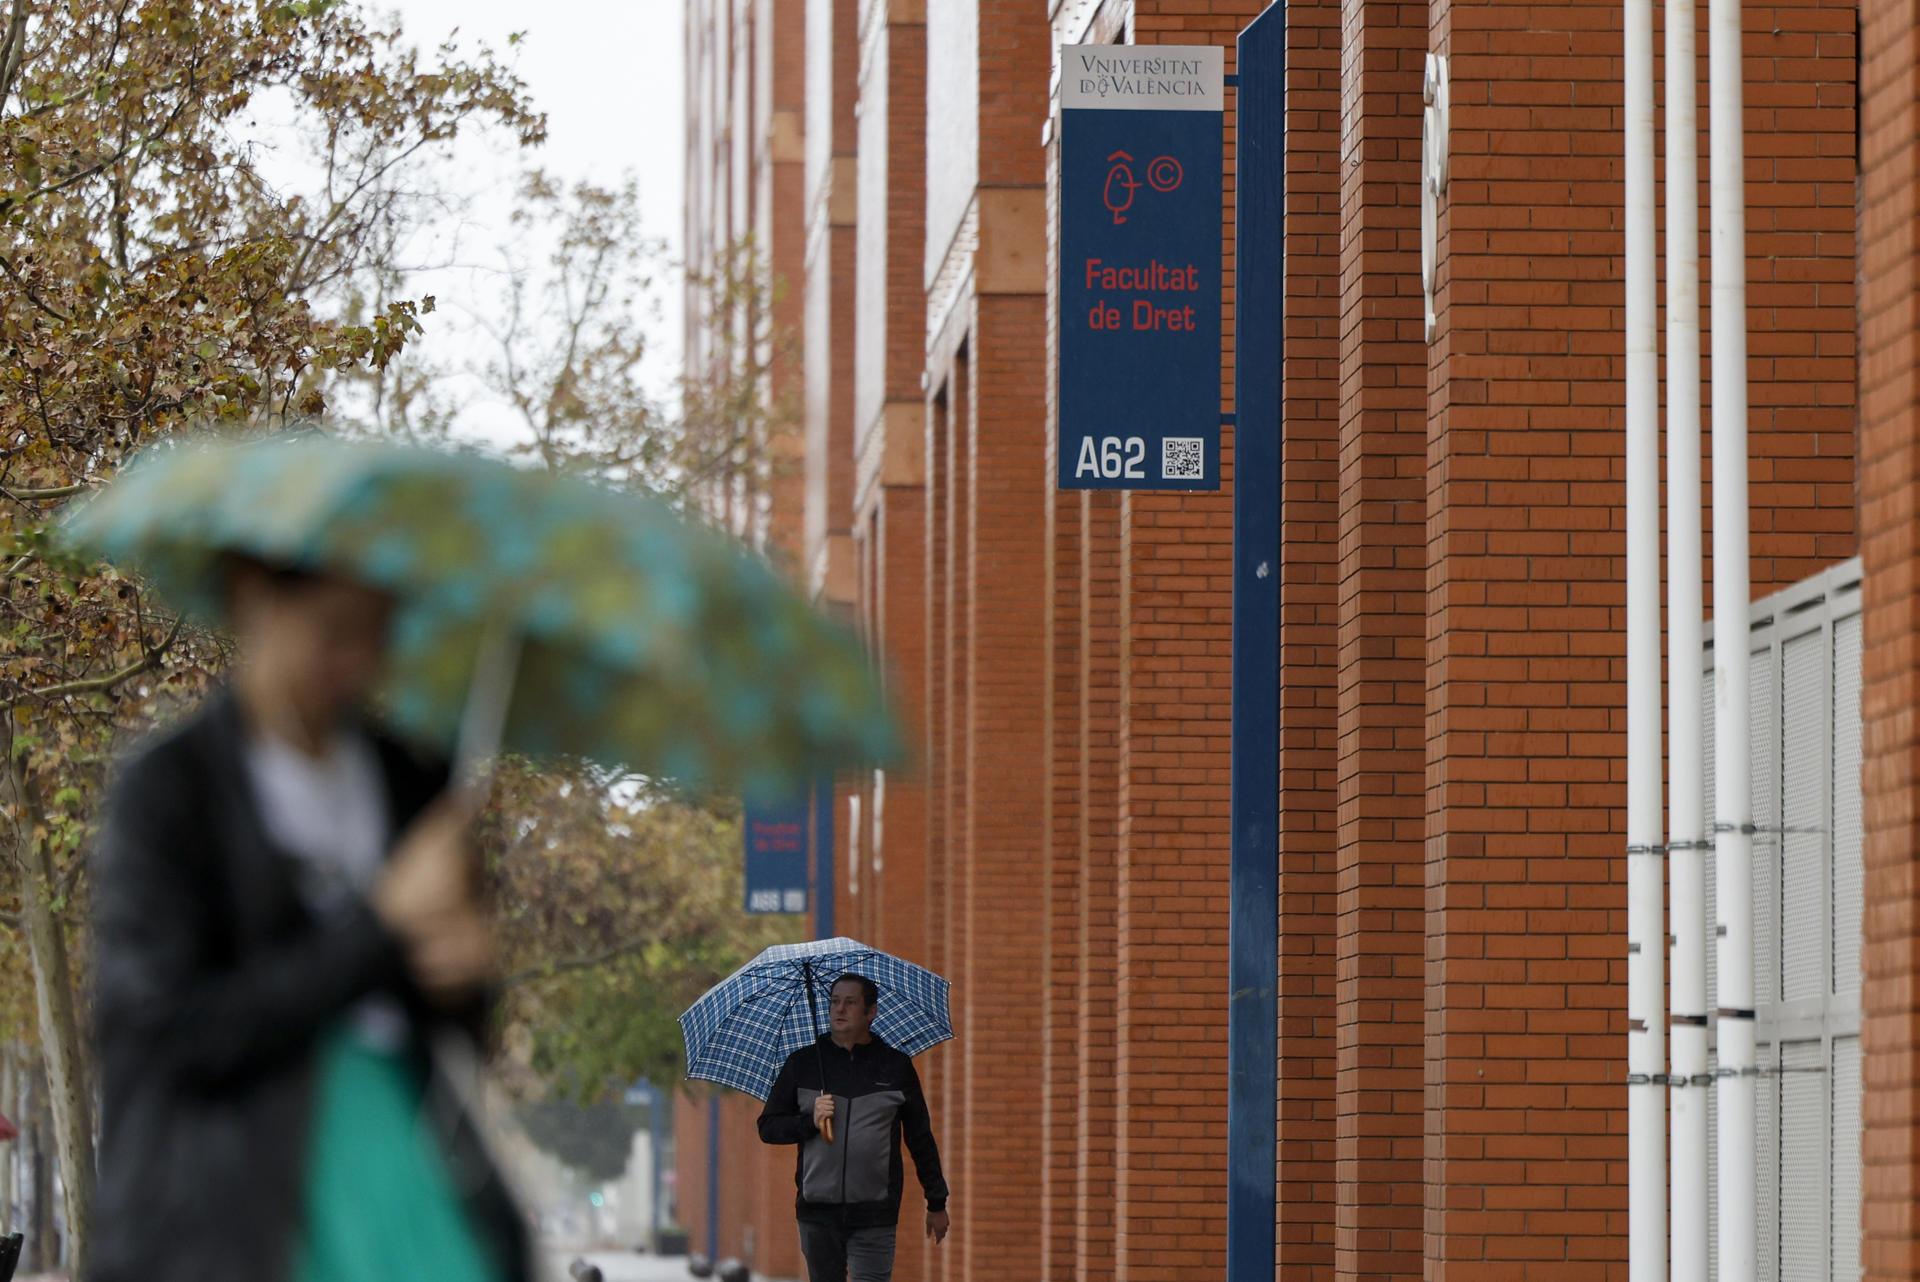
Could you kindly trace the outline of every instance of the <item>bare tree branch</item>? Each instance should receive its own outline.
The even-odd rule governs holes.
[[[0,103],[9,96],[25,59],[26,0],[14,0],[5,36],[0,41]]]
[[[70,315],[60,310],[44,300],[31,286],[27,285],[12,263],[4,255],[0,255],[0,270],[20,288],[24,294],[35,306],[48,315],[63,322],[71,321]]]
[[[16,502],[38,502],[55,500],[70,497],[84,491],[88,488],[83,482],[70,485],[37,489],[24,489],[0,487],[0,494]]]
[[[156,669],[179,636],[184,618],[177,617],[166,638],[158,645],[144,651],[141,657],[114,671],[90,678],[81,678],[26,692],[0,706],[9,709],[29,699],[44,700],[108,691],[133,678]]]
[[[513,974],[502,980],[502,988],[513,988],[523,984],[564,974],[597,969],[623,957],[636,954],[648,946],[650,940],[638,939],[613,946],[597,953],[545,963]]]
[[[24,207],[97,176],[140,148],[167,135],[183,115],[193,95],[188,91],[160,126],[139,138],[137,147],[131,142],[122,145],[106,157],[71,174],[56,182],[43,185],[23,194],[0,198],[0,212]]]

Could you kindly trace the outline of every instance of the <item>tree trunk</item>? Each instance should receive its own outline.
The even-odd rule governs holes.
[[[32,1141],[29,1174],[32,1191],[31,1217],[25,1245],[31,1253],[34,1271],[51,1272],[59,1266],[59,1244],[54,1212],[54,1169],[51,1153],[52,1118],[48,1105],[47,1083],[43,1063],[36,1057],[33,1071],[26,1081],[26,1090],[31,1093]]]
[[[0,1233],[17,1232],[16,1193],[17,1158],[26,1133],[16,1075],[17,1049],[13,1043],[7,1043],[0,1051],[0,1113],[13,1123],[20,1135],[0,1152]]]
[[[92,1108],[66,939],[52,902],[57,879],[43,836],[47,828],[38,790],[16,759],[11,771],[21,821],[19,843],[22,877],[22,915],[27,934],[35,982],[39,1028],[47,1075],[47,1089],[64,1197],[68,1250],[67,1265],[75,1276],[82,1276],[94,1171]]]

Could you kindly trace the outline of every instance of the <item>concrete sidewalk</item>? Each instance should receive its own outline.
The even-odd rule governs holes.
[[[571,1282],[568,1266],[576,1259],[584,1259],[602,1269],[605,1282],[690,1282],[686,1256],[660,1257],[634,1253],[559,1251],[548,1250],[545,1255],[551,1268],[547,1276],[555,1282]],[[63,1274],[16,1275],[14,1282],[69,1282]],[[755,1282],[780,1282],[755,1274]]]
[[[554,1261],[553,1277],[559,1282],[571,1282],[566,1268],[574,1259],[583,1259],[601,1268],[606,1282],[690,1282],[691,1276],[687,1269],[687,1256],[657,1257],[634,1253],[560,1252],[549,1251],[548,1258]],[[755,1273],[755,1282],[781,1282]]]
[[[691,1278],[687,1268],[687,1258],[683,1256],[660,1257],[635,1253],[560,1251],[548,1250],[547,1257],[551,1263],[549,1275],[556,1282],[572,1282],[567,1268],[575,1259],[584,1259],[600,1268],[606,1282],[690,1282]]]

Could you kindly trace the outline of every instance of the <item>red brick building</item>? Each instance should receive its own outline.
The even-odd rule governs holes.
[[[1509,6],[1298,0],[1287,9],[1283,350],[1239,352],[1234,339],[1234,88],[1228,87],[1222,412],[1231,416],[1235,359],[1282,362],[1282,418],[1282,441],[1279,830],[1277,1277],[1625,1279],[1624,558],[1621,13],[1607,0]],[[1099,42],[1225,46],[1265,7],[1255,0],[697,0],[689,6],[689,240],[695,262],[751,227],[802,345],[790,370],[806,419],[790,487],[774,486],[769,529],[823,600],[850,612],[874,643],[917,750],[905,766],[843,781],[836,806],[835,929],[927,964],[954,980],[956,1039],[921,1059],[954,1195],[955,1236],[930,1249],[905,1217],[901,1281],[1220,1279],[1225,1264],[1232,428],[1220,493],[1060,491],[1055,486],[1057,45]],[[1829,1178],[1820,1277],[1845,1275],[1857,1244],[1868,1278],[1920,1278],[1920,877],[1920,648],[1913,645],[1920,594],[1920,10],[1885,0],[1810,0],[1745,10],[1753,592],[1756,601],[1863,556],[1864,879],[1858,1032],[1864,1052],[1856,1238],[1846,1178]],[[791,1153],[756,1146],[749,1100],[722,1110],[720,1247],[770,1277],[800,1277],[790,1213]],[[1430,339],[1419,265],[1423,66],[1430,52],[1449,58],[1451,107]],[[680,1110],[680,1207],[700,1246],[706,1226],[706,1115],[689,1101]],[[1859,1137],[1852,1082],[1820,1080],[1830,1162]],[[1777,1214],[1770,1277],[1796,1279],[1802,1230]],[[1773,1090],[1777,1161],[1790,1151],[1797,1081]]]

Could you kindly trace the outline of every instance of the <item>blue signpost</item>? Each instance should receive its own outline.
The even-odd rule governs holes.
[[[1222,235],[1224,60],[1218,47],[1084,45],[1061,48],[1059,487],[1073,489],[1220,489]]]
[[[1241,33],[1238,46],[1237,141],[1235,436],[1231,766],[1231,844],[1227,1251],[1227,1282],[1273,1282],[1275,1267],[1277,1096],[1279,660],[1282,449],[1286,15],[1284,4],[1270,8]]]
[[[745,876],[745,911],[751,914],[807,913],[812,866],[809,838],[810,798],[803,797],[775,802],[748,802],[744,808]]]

